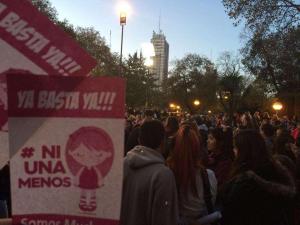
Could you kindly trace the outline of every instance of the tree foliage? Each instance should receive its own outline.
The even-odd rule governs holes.
[[[97,61],[97,65],[92,72],[93,75],[103,75],[110,76],[115,75],[113,76],[119,75],[118,56],[119,55],[113,54],[112,54],[103,37],[101,37],[100,33],[93,28],[92,27],[88,28],[77,27],[75,31],[76,33],[76,39],[81,46],[82,47],[94,57]]]
[[[86,50],[92,56],[97,60],[97,65],[92,72],[92,75],[100,75],[100,76],[104,75],[108,76],[115,75],[119,75],[118,55],[111,53],[109,48],[105,40],[98,31],[91,27],[87,28],[79,27],[73,28],[75,27],[66,20],[59,20],[57,16],[57,12],[55,8],[51,4],[49,0],[32,0],[33,5],[35,5],[39,11],[40,11],[56,24],[59,26],[74,39],[78,42],[80,46]]]
[[[260,34],[263,36],[265,36],[276,31],[284,32],[289,29],[298,25],[300,20],[300,2],[297,0],[223,0],[224,5],[230,18],[234,19],[236,25],[243,21],[248,29],[253,33]]]
[[[296,109],[296,98],[299,98],[300,82],[300,64],[299,60],[300,52],[300,0],[222,0],[230,17],[238,24],[244,22],[249,35],[242,51],[243,57],[243,63],[249,71],[255,75],[259,79],[264,81],[267,84],[269,93],[274,93],[283,100],[287,105],[289,115],[295,113]]]
[[[32,4],[41,12],[45,15],[51,20],[56,23],[57,23],[58,20],[57,15],[58,15],[57,11],[52,5],[49,0],[31,0]]]
[[[139,56],[137,52],[132,55],[129,55],[128,59],[125,62],[125,77],[127,81],[126,100],[127,105],[131,107],[148,107],[156,105],[153,98],[157,92],[157,88],[155,82],[156,80],[149,74],[147,69],[145,65],[145,60],[141,54]]]
[[[217,74],[213,64],[206,58],[200,56],[196,54],[188,54],[182,59],[175,61],[175,65],[173,70],[171,71],[169,79],[167,81],[167,92],[170,97],[170,100],[174,101],[183,106],[193,113],[197,109],[193,106],[193,102],[195,99],[199,99],[201,103],[201,107],[203,110],[213,106],[216,101],[216,88]]]
[[[246,82],[245,78],[242,74],[240,59],[232,54],[233,53],[225,52],[221,54],[218,60],[218,72],[220,76],[218,86],[218,97],[223,108],[229,115],[230,119],[232,119],[234,113],[238,108],[240,106],[243,94],[246,88]]]
[[[294,29],[290,29],[289,32],[283,34],[277,33],[271,35],[267,38],[262,39],[262,38],[256,36],[244,47],[242,52],[244,56],[243,63],[249,70],[259,78],[263,80],[270,85],[270,91],[279,93],[298,91],[300,90],[300,28],[296,28]]]

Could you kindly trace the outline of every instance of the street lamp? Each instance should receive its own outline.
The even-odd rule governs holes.
[[[199,106],[200,105],[200,101],[196,99],[196,101],[195,99],[193,103],[195,106]]]
[[[172,110],[173,109],[177,106],[173,103],[170,103],[169,106]]]
[[[275,104],[274,102],[272,106],[273,108],[276,112],[276,116],[278,112],[278,111],[282,110],[283,106],[282,103],[278,102],[275,102]]]
[[[118,8],[120,18],[121,32],[121,42],[120,59],[120,75],[121,77],[122,68],[122,64],[123,46],[123,39],[124,27],[126,24],[127,17],[129,10],[130,12],[130,7],[128,3],[124,1],[119,3]]]

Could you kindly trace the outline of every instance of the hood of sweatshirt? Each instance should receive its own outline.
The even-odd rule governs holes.
[[[125,161],[131,169],[139,169],[150,165],[157,164],[163,164],[166,162],[165,161],[161,153],[153,149],[144,146],[140,146],[140,145],[135,147],[130,151],[128,152],[125,158]]]

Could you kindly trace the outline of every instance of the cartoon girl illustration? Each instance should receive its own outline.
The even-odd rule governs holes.
[[[113,161],[114,155],[113,145],[110,136],[103,130],[96,127],[82,127],[70,135],[66,149],[66,157],[68,166],[74,177],[74,185],[81,189],[79,207],[82,211],[89,212],[95,211],[97,207],[96,194],[96,190],[104,185],[104,178],[110,170]]]

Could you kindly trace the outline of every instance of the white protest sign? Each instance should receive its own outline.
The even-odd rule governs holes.
[[[10,151],[12,156],[10,163],[11,173],[12,206],[13,224],[36,225],[94,225],[98,224],[113,225],[119,224],[119,218],[121,202],[124,137],[124,96],[125,88],[124,81],[120,78],[109,78],[51,77],[31,75],[12,75],[7,78],[8,86]]]

